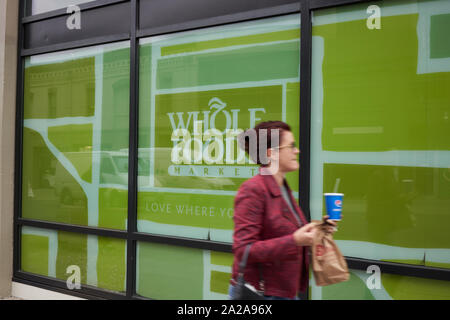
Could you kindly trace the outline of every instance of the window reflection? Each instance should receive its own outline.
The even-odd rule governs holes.
[[[96,1],[94,0],[28,0],[31,7],[31,14],[34,15],[63,8],[66,8],[71,5],[76,5],[84,3]]]

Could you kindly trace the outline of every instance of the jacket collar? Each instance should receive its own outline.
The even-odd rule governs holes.
[[[277,197],[281,195],[281,193],[280,188],[275,179],[273,176],[274,175],[262,175],[260,174],[263,179],[264,183],[265,184],[272,195],[272,196]]]
[[[276,197],[281,196],[281,191],[273,175],[263,175],[262,176],[261,171],[259,171],[264,183],[273,197]],[[289,187],[285,179],[283,182],[288,191],[292,203],[295,209],[299,215],[303,225],[306,225],[308,222],[305,217],[302,211],[297,202],[293,197]],[[296,225],[299,226],[297,221],[292,214],[286,214],[286,217],[290,220]]]

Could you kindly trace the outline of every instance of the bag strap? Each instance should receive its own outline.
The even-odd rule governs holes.
[[[247,245],[242,258],[239,265],[238,275],[238,279],[240,278],[243,282],[244,280],[244,273],[247,262],[248,257],[252,243],[251,243]],[[264,292],[264,284],[263,273],[261,264],[258,264],[259,274],[259,283],[260,291]],[[262,184],[265,192],[268,192],[267,188],[264,182]]]
[[[252,244],[248,244],[245,249],[244,253],[239,265],[238,278],[244,279],[244,273],[248,258],[248,257]],[[262,268],[261,264],[258,264],[259,273],[260,277],[259,283],[260,291],[264,292],[264,282]]]

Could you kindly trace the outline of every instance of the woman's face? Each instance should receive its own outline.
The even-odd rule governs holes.
[[[279,170],[283,172],[289,172],[294,171],[299,169],[299,164],[296,156],[300,153],[299,149],[295,146],[295,139],[291,131],[284,131],[281,136],[281,141],[280,145],[277,149],[279,153]]]

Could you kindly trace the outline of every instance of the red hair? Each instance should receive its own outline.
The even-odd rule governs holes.
[[[262,152],[261,146],[266,146],[266,149],[278,147],[282,136],[285,131],[291,132],[291,129],[289,125],[281,121],[269,121],[265,122],[262,122],[256,125],[254,129],[249,129],[242,133],[239,137],[239,141],[242,149],[244,149],[253,161],[259,165],[264,166],[268,164],[266,152]],[[273,131],[278,129],[279,135],[277,140],[273,140],[272,137]],[[254,142],[255,146],[252,150],[251,144]],[[266,141],[261,141],[262,138]],[[253,142],[251,139],[253,136]]]

